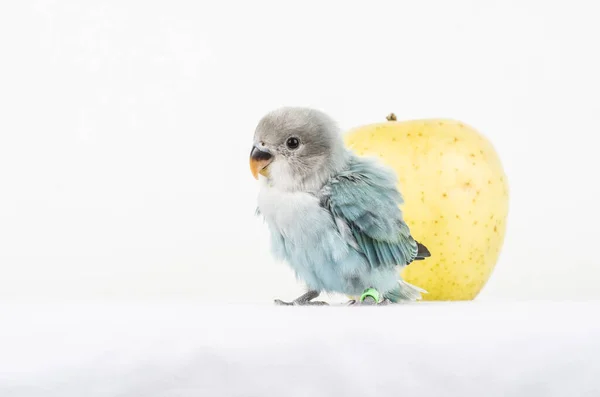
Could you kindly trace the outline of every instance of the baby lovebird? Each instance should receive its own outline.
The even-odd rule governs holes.
[[[255,131],[253,147],[250,154],[250,166],[252,173],[260,182],[257,213],[264,218],[270,231],[272,251],[277,258],[286,261],[308,288],[308,292],[292,302],[274,301],[282,305],[322,305],[327,303],[313,300],[323,292],[333,292],[362,297],[358,300],[349,304],[383,304],[419,300],[424,290],[402,281],[399,270],[413,262],[430,256],[428,249],[413,238],[399,207],[402,202],[395,173],[376,160],[359,157],[345,146],[340,130],[334,120],[320,111],[308,108],[285,107],[270,112],[259,121]]]

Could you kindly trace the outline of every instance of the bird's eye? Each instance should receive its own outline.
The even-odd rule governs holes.
[[[296,149],[298,148],[300,143],[298,139],[294,137],[290,137],[286,142],[286,146],[290,149]]]

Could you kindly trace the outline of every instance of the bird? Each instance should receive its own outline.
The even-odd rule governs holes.
[[[403,280],[399,270],[417,260],[423,260],[431,256],[429,250],[412,236],[400,206],[404,203],[395,172],[374,157],[359,156],[345,145],[342,132],[336,121],[323,111],[314,108],[286,106],[272,110],[259,119],[255,129],[249,162],[251,173],[259,181],[256,212],[265,222],[269,231],[271,252],[276,259],[287,263],[293,270],[297,278],[306,285],[306,292],[292,301],[275,300],[275,304],[289,306],[329,305],[317,299],[322,293],[338,293],[360,298],[348,300],[348,305],[381,305],[420,300],[426,291]]]

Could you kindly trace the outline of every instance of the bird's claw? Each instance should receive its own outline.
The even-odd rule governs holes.
[[[276,305],[283,306],[324,306],[328,305],[328,303],[323,301],[303,301],[295,300],[291,302],[286,302],[279,299],[275,299],[274,302]]]
[[[368,297],[362,301],[358,300],[351,300],[346,303],[346,306],[383,306],[388,305],[392,303],[388,298],[384,298],[381,302],[377,303],[375,300],[370,297]]]

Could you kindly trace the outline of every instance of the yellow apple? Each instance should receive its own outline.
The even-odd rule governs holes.
[[[402,274],[403,279],[426,290],[423,300],[470,300],[476,297],[488,280],[496,264],[504,241],[509,203],[509,192],[507,178],[497,154],[490,142],[482,135],[466,124],[458,121],[442,119],[415,120],[398,122],[392,113],[387,121],[354,128],[345,134],[345,143],[357,154],[363,156],[376,156],[396,171],[399,179],[399,188],[404,198],[403,213],[414,237],[430,249],[431,257],[421,261],[416,261],[403,269]]]

